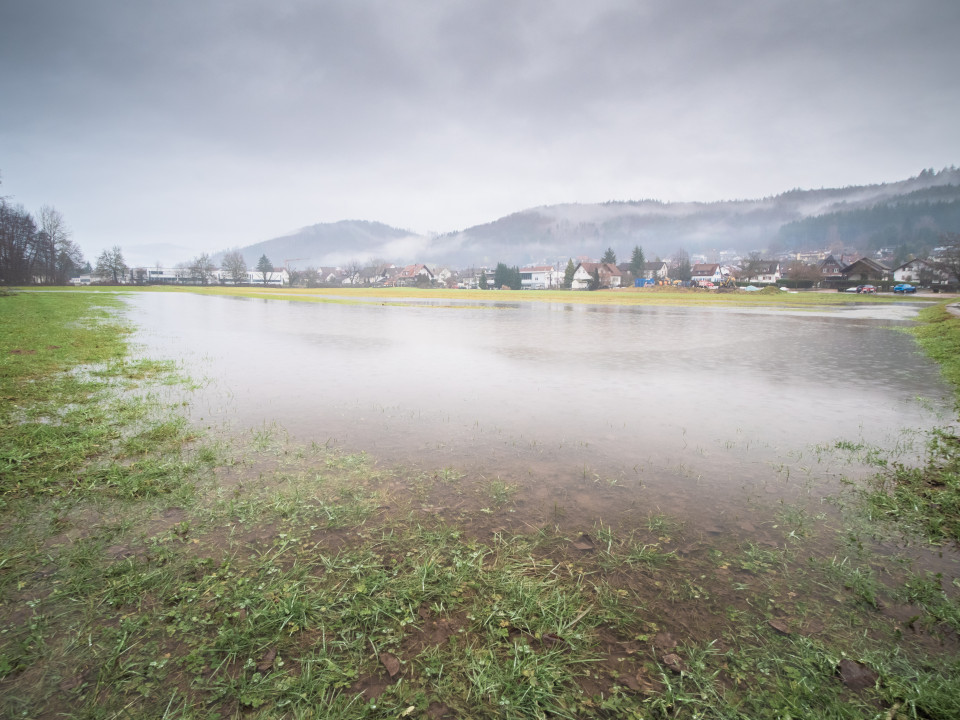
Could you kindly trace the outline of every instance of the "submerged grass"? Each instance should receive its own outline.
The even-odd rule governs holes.
[[[0,521],[0,715],[36,718],[756,718],[761,717],[960,718],[957,580],[922,569],[800,507],[779,507],[774,522],[783,529],[775,542],[727,532],[705,544],[700,530],[654,508],[640,507],[628,525],[557,516],[535,525],[522,516],[527,489],[517,479],[473,477],[453,466],[426,473],[379,466],[367,455],[340,453],[323,445],[293,446],[280,428],[266,426],[231,445],[210,443],[142,388],[176,375],[170,364],[131,362],[123,328],[110,319],[117,301],[107,294],[12,295],[17,312],[0,312],[3,365],[2,482]],[[60,359],[38,358],[44,337],[79,335]],[[20,317],[31,317],[33,339],[18,327]]]
[[[892,462],[863,489],[866,508],[872,520],[884,520],[896,522],[908,532],[919,535],[934,543],[960,542],[960,442],[954,426],[935,428],[928,436],[925,460],[921,466],[912,466],[896,461]],[[944,378],[952,385],[958,398],[957,406],[960,410],[960,318],[948,312],[944,303],[920,312],[920,324],[913,331],[924,351],[940,365]]]
[[[621,288],[593,292],[560,290],[472,290],[397,288],[318,288],[314,289],[247,286],[243,287],[186,287],[152,286],[148,287],[124,288],[123,292],[188,292],[197,294],[343,304],[382,304],[404,303],[411,300],[454,301],[448,308],[466,307],[486,307],[488,303],[548,303],[578,305],[699,305],[808,308],[899,303],[904,302],[935,302],[926,298],[885,295],[852,295],[848,293],[803,291],[797,292],[716,292],[702,289],[662,287],[646,288]],[[117,292],[116,288],[88,288],[82,292]]]

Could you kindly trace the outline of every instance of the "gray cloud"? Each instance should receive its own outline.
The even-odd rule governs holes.
[[[104,246],[168,243],[201,251],[254,242],[307,224],[350,218],[372,219],[420,231],[457,229],[536,204],[648,197],[687,200],[766,195],[794,187],[880,182],[957,162],[960,142],[954,128],[960,97],[957,75],[960,5],[952,1],[769,1],[541,2],[233,1],[130,3],[119,0],[12,0],[0,6],[0,162],[5,192],[32,208],[48,202],[61,208],[89,256]]]

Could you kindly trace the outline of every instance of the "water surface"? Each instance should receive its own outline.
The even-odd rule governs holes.
[[[457,306],[451,303],[367,304],[350,305],[178,294],[143,294],[129,297],[131,317],[141,329],[137,339],[151,355],[180,358],[190,374],[214,380],[193,402],[193,421],[238,432],[277,423],[297,440],[371,452],[379,460],[423,467],[453,466],[494,476],[563,485],[575,478],[611,483],[632,482],[658,498],[690,506],[722,500],[735,487],[763,485],[792,471],[793,477],[853,473],[856,469],[828,464],[817,448],[833,447],[838,440],[891,447],[904,444],[903,431],[927,428],[949,413],[949,393],[935,365],[920,354],[912,338],[900,331],[917,309],[911,304],[800,311],[715,307],[619,307],[530,303]]]

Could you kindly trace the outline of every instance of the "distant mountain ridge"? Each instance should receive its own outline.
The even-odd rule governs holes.
[[[530,208],[465,230],[429,237],[374,222],[354,220],[308,226],[296,232],[241,249],[250,265],[264,253],[278,266],[288,259],[291,267],[342,266],[351,262],[365,263],[375,258],[400,264],[423,262],[460,267],[490,265],[502,261],[512,265],[552,263],[578,256],[598,257],[610,246],[624,259],[636,244],[642,246],[647,257],[668,257],[681,248],[691,253],[730,248],[744,253],[754,250],[809,250],[837,243],[867,249],[880,244],[933,243],[941,232],[960,232],[960,169],[952,167],[936,172],[926,169],[917,176],[893,183],[832,189],[794,190],[761,199],[708,202],[614,201],[597,204],[563,204]]]

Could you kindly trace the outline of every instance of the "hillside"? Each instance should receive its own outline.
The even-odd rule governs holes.
[[[293,233],[242,248],[248,263],[254,263],[264,253],[277,265],[289,260],[292,267],[343,265],[378,258],[397,263],[428,262],[460,267],[497,264],[551,263],[577,256],[599,257],[610,246],[624,259],[636,244],[643,246],[647,257],[668,257],[682,247],[690,253],[732,248],[744,253],[754,250],[804,250],[840,245],[853,246],[865,251],[888,246],[925,246],[935,243],[941,232],[960,232],[960,170],[951,167],[938,172],[928,170],[900,182],[832,189],[794,190],[762,199],[713,202],[670,203],[651,200],[545,206],[523,210],[485,224],[430,238],[374,222],[352,221],[313,225]]]

